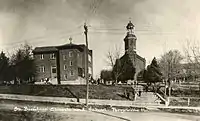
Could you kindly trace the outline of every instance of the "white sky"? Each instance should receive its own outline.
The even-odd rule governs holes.
[[[40,46],[56,45],[69,43],[68,38],[72,35],[73,42],[78,44],[86,42],[83,33],[83,25],[86,20],[89,25],[89,47],[93,50],[94,70],[94,75],[98,75],[101,69],[106,68],[107,64],[105,60],[106,59],[105,55],[108,50],[114,48],[114,46],[121,46],[123,55],[124,45],[123,39],[126,33],[125,27],[127,24],[130,17],[135,27],[135,33],[138,39],[137,42],[137,51],[141,56],[146,58],[148,64],[154,57],[159,58],[163,52],[172,49],[179,49],[181,52],[186,40],[199,41],[200,35],[200,27],[198,22],[200,21],[200,0],[0,0],[0,49],[5,51],[12,52],[17,46],[25,41],[32,45],[33,47]],[[91,6],[95,6],[95,14],[91,14],[93,10]]]

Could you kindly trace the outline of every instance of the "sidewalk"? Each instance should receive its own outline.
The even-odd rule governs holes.
[[[158,105],[154,105],[150,103],[136,103],[133,101],[114,100],[109,100],[95,99],[89,99],[89,105],[105,105],[127,107],[144,107],[150,109],[160,109],[158,108],[165,109],[190,109],[199,110],[200,112],[200,107],[187,107],[171,106],[167,106],[159,104]],[[27,101],[44,102],[52,103],[69,104],[85,104],[85,99],[80,99],[80,103],[79,101],[78,103],[76,98],[71,98],[57,97],[53,97],[35,96],[24,95],[8,94],[0,94],[0,99],[11,100]]]
[[[25,101],[33,101],[44,102],[61,103],[65,104],[69,103],[78,104],[84,104],[86,102],[85,99],[79,99],[79,101],[78,103],[76,98],[54,97],[38,96],[21,95],[11,94],[0,94],[0,99],[18,100]],[[105,105],[111,105],[124,106],[128,106],[133,105],[133,101],[116,100],[109,100],[93,99],[89,99],[89,104],[93,104],[96,105],[94,104]]]

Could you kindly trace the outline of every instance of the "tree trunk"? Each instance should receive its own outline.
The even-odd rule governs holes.
[[[166,97],[167,93],[167,80],[165,78],[164,82],[165,80],[165,91],[164,92]]]
[[[17,77],[15,75],[14,80],[14,85],[18,84],[17,83]]]
[[[168,87],[169,92],[169,96],[171,96],[171,81]]]
[[[116,78],[115,83],[115,85],[119,84],[117,83],[118,81]]]

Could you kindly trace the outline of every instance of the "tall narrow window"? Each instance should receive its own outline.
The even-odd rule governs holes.
[[[52,66],[51,69],[51,73],[56,73],[57,71],[56,66]]]
[[[91,59],[91,55],[88,55],[88,61],[91,62],[92,58]]]
[[[74,65],[73,64],[72,60],[71,62],[70,60],[70,66]]]
[[[78,68],[78,76],[84,77],[83,76],[83,69],[79,67]]]
[[[64,70],[67,70],[67,65],[64,65]]]
[[[72,51],[69,52],[69,57],[72,57],[73,55]]]
[[[64,75],[64,80],[67,80],[67,74]]]
[[[74,74],[74,73],[71,69],[70,74],[72,77]]]
[[[88,73],[91,74],[92,74],[92,68],[90,67],[88,67]]]
[[[43,72],[41,73],[45,72],[45,67],[44,66],[40,66],[39,68],[39,72]]]
[[[51,53],[53,54],[50,54],[50,59],[55,59],[56,57],[55,58],[55,53]]]
[[[40,56],[40,59],[44,59],[44,55],[42,53]]]

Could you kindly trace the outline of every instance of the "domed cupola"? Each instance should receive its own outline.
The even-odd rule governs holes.
[[[136,52],[136,41],[137,39],[135,35],[133,29],[134,31],[134,27],[135,27],[131,21],[130,20],[126,27],[127,31],[127,34],[125,38],[124,37],[125,45],[125,51],[128,52],[126,51],[131,51],[132,53],[132,51]]]
[[[135,27],[131,21],[129,21],[129,22],[126,27],[126,28],[128,31],[132,31],[134,28]]]

